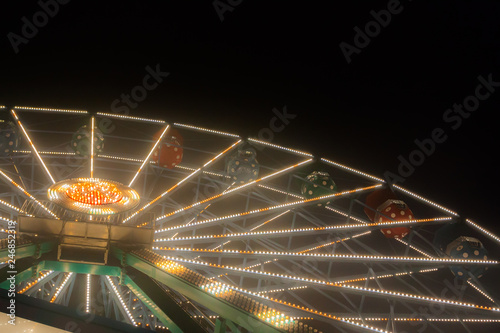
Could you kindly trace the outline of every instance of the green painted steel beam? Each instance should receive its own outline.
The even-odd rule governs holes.
[[[235,323],[252,332],[259,333],[283,333],[284,331],[261,320],[256,316],[237,307],[224,300],[206,292],[197,286],[186,281],[157,267],[149,262],[135,255],[125,252],[115,247],[111,247],[111,253],[120,260],[124,257],[127,265],[132,267],[154,279],[164,284],[168,287],[179,292],[188,298],[198,303],[225,318],[230,318]]]
[[[178,326],[160,309],[158,307],[138,285],[129,277],[125,275],[124,281],[125,285],[129,288],[156,317],[170,330],[175,333],[182,332]]]
[[[237,326],[231,321],[227,319],[226,320],[226,325],[230,328],[233,333],[241,333],[241,332]]]
[[[38,270],[52,270],[62,272],[71,272],[85,274],[99,275],[120,276],[121,268],[116,266],[108,266],[93,264],[66,262],[47,260],[43,260],[38,265]]]
[[[30,243],[19,245],[15,245],[15,250],[14,255],[16,260],[37,255],[40,255],[51,251],[56,248],[56,244],[53,242],[44,242],[42,243]],[[0,262],[7,262],[11,259],[9,256],[10,253],[8,248],[2,248],[0,251]],[[36,250],[39,246],[39,251]]]
[[[126,267],[125,283],[141,300],[162,322],[166,326],[174,333],[191,332],[204,332],[205,330],[187,313],[183,310],[175,300],[171,298],[157,282],[145,274],[131,267]]]
[[[226,333],[226,323],[225,319],[220,318],[216,319],[216,320],[214,333]]]

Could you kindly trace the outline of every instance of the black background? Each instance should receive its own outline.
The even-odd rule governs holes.
[[[415,149],[414,139],[427,139],[434,128],[443,127],[448,137],[402,185],[499,232],[496,189],[499,184],[495,159],[498,149],[497,113],[500,100],[500,88],[454,131],[443,120],[444,111],[473,93],[480,75],[500,81],[500,2],[487,0],[403,1],[401,13],[392,16],[391,21],[348,64],[339,46],[341,42],[353,43],[356,25],[362,29],[372,18],[369,11],[386,9],[389,1],[360,1],[328,2],[278,1],[274,2],[245,0],[225,13],[222,22],[211,1],[93,1],[73,0],[59,8],[59,12],[15,53],[8,37],[9,32],[21,35],[24,16],[33,23],[33,15],[42,9],[36,1],[10,1],[0,3],[0,73],[1,77],[0,104],[81,109],[110,112],[112,102],[141,83],[146,73],[145,66],[157,66],[171,74],[133,110],[131,114],[162,118],[170,122],[182,122],[256,137],[261,129],[268,127],[273,116],[272,109],[287,107],[288,112],[297,116],[279,133],[275,133],[274,143],[304,150],[380,176],[387,170],[397,172],[399,154],[406,157]]]

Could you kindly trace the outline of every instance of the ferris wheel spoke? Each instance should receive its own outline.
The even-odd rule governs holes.
[[[415,274],[419,274],[431,272],[436,271],[441,267],[436,268],[425,269],[415,270],[410,270],[406,268],[398,270],[383,270],[383,273],[375,273],[368,277],[366,273],[364,274],[354,275],[337,277],[333,278],[329,278],[329,281],[334,283],[345,284],[363,282],[369,280],[392,278],[400,276]],[[261,294],[265,294],[281,292],[289,290],[295,290],[299,289],[314,288],[307,285],[298,285],[295,283],[283,283],[276,286],[271,286],[262,290],[258,292]]]
[[[164,215],[157,218],[156,221],[157,221],[169,218],[179,213],[180,213],[204,203],[216,200],[220,200],[224,196],[234,192],[239,191],[257,183],[262,181],[271,179],[300,166],[313,161],[309,159],[279,170],[266,176],[231,189],[206,199],[200,201]]]
[[[333,161],[325,158],[321,158],[320,161],[328,165],[330,165],[340,169],[354,174],[358,176],[361,176],[368,179],[376,181],[376,182],[385,183],[385,180],[355,169]]]
[[[129,116],[115,113],[111,113],[97,112],[96,115],[101,116],[107,118],[113,118],[130,121],[139,122],[149,122],[161,124],[165,124],[165,121],[161,120],[145,118],[141,117]]]
[[[410,278],[417,282],[422,288],[435,297],[435,295],[426,284],[422,282],[417,279],[417,276],[411,274]],[[459,320],[460,324],[468,331],[469,331],[467,327],[464,322],[460,321],[459,318],[461,315],[460,313],[454,312],[456,310],[448,310],[447,312],[454,316],[455,318]],[[415,290],[417,290],[418,289],[412,285],[414,284],[407,284]],[[410,305],[406,304],[404,305],[408,308],[411,309]],[[400,279],[400,277],[397,278]],[[401,281],[405,282],[402,280],[401,280]]]
[[[0,217],[0,227],[3,229],[0,229],[2,233],[8,233],[7,229],[9,229],[9,225],[13,225],[17,224],[17,222],[8,218],[1,216]]]
[[[294,193],[288,192],[284,190],[271,186],[268,185],[258,184],[258,187],[271,191],[283,194],[284,195],[292,197],[299,199],[304,199],[304,197],[300,195]]]
[[[288,148],[274,144],[267,142],[251,138],[248,138],[248,141],[251,142],[270,147],[283,151],[291,153],[302,156],[313,157],[315,157],[311,154],[306,152],[299,151],[294,149]]]
[[[307,210],[305,206],[298,206],[294,208],[294,214],[299,215],[312,224],[316,226],[326,226],[325,222]],[[264,195],[261,191],[257,190],[252,193],[255,193],[265,201],[273,204],[278,205],[288,203],[288,201],[282,202],[277,201],[272,199]],[[293,195],[287,192],[286,194],[299,199],[304,200],[306,199],[303,196]],[[292,222],[293,225],[293,219]]]
[[[404,188],[398,185],[393,185],[394,188],[403,193],[419,200],[427,204],[432,207],[437,208],[441,210],[454,216],[458,216],[457,213],[442,206],[432,201],[427,199]],[[379,178],[363,172],[349,167],[333,161],[329,160],[325,158],[321,158],[321,161],[325,163],[336,167],[352,173],[356,175],[362,176],[369,179],[384,183],[386,183],[385,180]]]
[[[371,224],[371,222],[364,219],[352,216],[350,213],[347,213],[341,209],[331,204],[329,204],[329,205],[325,207],[327,209],[354,220],[360,223],[367,224]],[[415,245],[409,244],[411,243],[399,238],[395,238],[395,240],[420,253],[429,258],[433,257]],[[414,234],[413,232],[410,236],[410,241]],[[389,217],[387,218],[390,220],[394,220],[393,218]],[[358,202],[360,201],[356,200],[354,201]],[[452,221],[451,219],[448,221]]]
[[[318,241],[318,243],[315,243],[311,245],[308,245],[297,248],[295,250],[296,253],[306,253],[326,247],[338,244],[342,244],[347,241],[355,238],[371,234],[371,231],[364,231],[366,232],[357,233],[347,237],[342,237],[342,238],[337,235],[333,237],[335,239],[332,241],[329,239],[322,241]]]
[[[62,279],[55,290],[50,299],[50,303],[54,303],[67,305],[69,301],[69,296],[65,298],[65,294],[67,293],[71,294],[76,275],[75,273],[71,272],[61,274]]]
[[[121,313],[123,317],[126,321],[135,326],[138,326],[129,308],[125,303],[121,294],[117,286],[113,280],[110,276],[106,275],[102,280],[106,286],[111,292],[111,299],[113,299],[115,306],[117,306]]]
[[[176,127],[202,132],[212,134],[223,136],[236,138],[240,138],[240,136],[238,135],[210,129],[189,125],[178,123],[176,123],[172,124]]]
[[[50,301],[57,291],[61,284],[64,280],[65,274],[60,272],[50,271],[49,272],[41,273],[39,277],[35,279],[28,280],[27,283],[21,283],[20,288],[24,285],[18,292],[33,297],[37,297],[45,300]]]
[[[25,106],[14,106],[14,110],[20,110],[26,112],[36,112],[57,113],[65,113],[84,114],[88,114],[88,111],[84,110],[61,109],[53,108],[30,107]]]
[[[23,214],[29,216],[33,216],[24,211],[20,208],[6,202],[2,200],[0,200],[0,205],[1,205],[8,208],[10,210],[15,212],[19,214]]]
[[[277,259],[300,261],[330,262],[353,263],[359,263],[366,264],[366,262],[375,263],[386,263],[407,265],[409,264],[426,266],[445,265],[476,265],[485,266],[498,264],[498,261],[486,260],[478,260],[458,259],[415,257],[385,256],[363,255],[329,254],[314,254],[291,252],[269,251],[251,251],[229,250],[218,250],[187,248],[180,248],[164,247],[156,249],[162,253],[174,255],[189,255],[193,256],[197,254],[203,257],[220,257],[222,254],[224,258],[253,259],[259,258],[264,260]]]
[[[348,222],[351,220],[355,221],[359,223],[363,223],[367,224],[372,222],[367,220],[366,219],[355,216],[351,213],[347,212],[341,208],[331,203],[327,205],[326,204],[325,208],[347,218],[348,218]]]
[[[52,280],[55,276],[59,274],[58,272],[55,272],[51,270],[45,272],[41,272],[39,277],[36,278],[21,284],[18,289],[18,293],[22,294],[24,293],[29,296],[31,296],[32,292],[35,291],[37,286],[45,284],[48,281]]]
[[[398,185],[393,185],[393,187],[401,192],[414,198],[430,206],[430,207],[437,208],[447,213],[456,217],[460,216],[455,212],[444,207],[432,201],[425,198]]]
[[[472,278],[474,282],[470,281],[470,280],[466,282],[483,296],[493,303],[497,306],[499,306],[499,302],[496,301],[485,289],[477,279],[473,276]]]
[[[212,242],[215,238],[219,241],[232,240],[239,240],[256,237],[260,239],[266,238],[287,237],[290,235],[297,236],[302,236],[326,234],[330,234],[356,232],[363,232],[375,230],[389,226],[396,225],[433,224],[440,224],[449,218],[436,218],[434,219],[411,220],[402,222],[393,222],[350,225],[338,225],[322,227],[307,228],[284,229],[267,231],[247,232],[224,234],[213,234],[198,236],[194,236],[178,237],[173,239],[169,238],[155,238],[153,242],[170,243],[181,243],[192,242],[201,243]],[[195,224],[187,225],[181,225],[159,230],[155,233],[184,230],[183,231],[195,229],[200,226],[205,226],[206,224],[215,223],[226,218],[216,218],[214,219],[200,221]],[[234,218],[231,214],[227,219]]]
[[[289,210],[286,211],[278,214],[271,218],[262,219],[256,223],[254,223],[251,227],[247,228],[243,228],[239,226],[232,224],[235,226],[239,228],[240,229],[253,231],[273,221],[291,211]],[[232,241],[223,241],[221,242],[216,242],[210,246],[211,251],[212,250],[216,250],[230,243]]]
[[[166,195],[171,194],[174,190],[179,188],[181,184],[186,182],[187,180],[191,178],[197,174],[203,169],[207,167],[212,163],[231,150],[241,142],[241,140],[238,140],[205,163],[203,166],[197,169],[184,178],[175,185],[171,187],[160,195],[148,203],[140,209],[132,214],[130,216],[123,220],[123,224],[139,214]],[[158,218],[155,220],[157,221],[160,219]],[[167,128],[168,130],[168,125]]]
[[[93,115],[91,118],[91,122],[90,126],[91,130],[91,134],[90,139],[91,143],[90,156],[90,177],[91,179],[94,178],[94,149],[95,123],[95,118]]]
[[[240,295],[245,294],[253,296],[266,304],[273,304],[287,307],[292,310],[306,313],[313,317],[330,320],[338,325],[351,328],[358,328],[365,331],[385,332],[372,327],[347,321],[339,321],[335,317],[319,311],[279,300],[261,296],[241,288],[233,287],[227,285],[219,282],[211,282],[201,276],[192,276],[191,271],[184,268],[182,265],[176,264],[169,260],[164,258],[152,256],[152,253],[142,251],[140,252],[134,252],[134,255],[138,255],[146,260],[150,260],[163,270],[168,274],[174,274],[184,276],[190,281],[200,286],[201,290],[218,298],[224,299],[229,302],[248,311],[252,311],[246,316],[247,320],[253,318],[252,313],[261,318],[267,318],[269,312],[264,308],[265,311],[260,310],[258,301],[249,306],[249,302],[240,302]],[[276,322],[273,320],[264,320],[264,322],[269,322],[279,327],[288,323],[283,322]],[[248,327],[247,322],[236,322],[246,328]],[[203,298],[199,298],[197,294],[197,299],[201,304],[206,303]],[[273,311],[273,316],[284,316],[277,311]]]
[[[426,252],[420,248],[416,246],[411,244],[411,243],[406,241],[402,239],[397,239],[397,241],[403,244],[408,248],[410,248],[419,253],[420,253],[426,257],[431,258],[435,257],[431,255]]]
[[[373,186],[352,190],[314,198],[278,205],[237,213],[216,218],[197,222],[189,225],[179,225],[167,228],[156,230],[155,233],[175,231],[182,229],[188,229],[205,227],[207,224],[211,224],[223,220],[238,219],[250,215],[258,216],[257,215],[267,214],[269,211],[286,209],[299,206],[310,205],[318,201],[338,197],[351,195],[354,193],[375,189],[378,185]],[[392,222],[390,223],[411,224],[417,222],[415,221],[424,222],[437,222],[437,219],[428,219],[426,220],[412,220],[400,222]],[[371,224],[374,225],[386,225],[383,223]]]
[[[30,199],[32,200],[45,211],[52,216],[57,219],[59,219],[56,215],[39,201],[33,196],[29,193],[21,186],[14,181],[5,173],[1,170],[0,171],[0,175],[3,176],[4,180],[8,181],[9,183],[13,185],[26,196]]]
[[[500,244],[500,237],[497,236],[490,231],[480,226],[476,223],[469,219],[466,219],[466,223],[467,223],[472,226],[479,231],[493,240],[497,243]]]
[[[309,278],[293,276],[287,276],[282,274],[249,270],[228,266],[203,263],[195,260],[185,260],[180,258],[164,256],[167,259],[175,262],[179,262],[187,266],[192,267],[208,266],[213,269],[217,269],[228,274],[236,272],[239,274],[244,274],[249,277],[257,278],[260,276],[270,279],[280,280],[284,279],[302,283],[308,285],[312,285],[318,288],[329,289],[350,294],[365,295],[376,298],[389,299],[396,301],[404,301],[412,303],[427,304],[427,305],[438,304],[447,307],[462,309],[468,309],[472,311],[485,311],[495,313],[499,313],[500,309],[498,308],[481,306],[476,304],[457,301],[428,296],[424,296],[394,291],[359,287],[347,284],[341,284]]]
[[[360,223],[366,224],[370,224],[372,223],[366,220],[355,217],[354,217],[349,213],[347,213],[341,209],[340,209],[336,207],[332,207],[333,205],[331,204],[325,207],[325,208],[352,219],[353,219]],[[420,253],[427,257],[431,258],[432,256],[427,253],[420,248],[414,245],[410,244],[411,239],[415,233],[411,233],[410,237],[408,242],[404,240],[399,238],[395,238],[395,240]],[[361,206],[367,207],[365,204],[360,202],[359,200],[355,199],[355,201],[363,205]],[[435,247],[427,241],[425,240],[428,245],[429,243],[433,249]],[[395,220],[391,217],[386,218],[390,220],[393,221]],[[454,221],[451,219],[449,219],[449,221]]]
[[[171,125],[167,125],[159,137],[156,141],[146,157],[130,182],[128,186],[131,187],[135,180],[138,176],[144,167],[146,163],[148,163],[149,160],[156,148],[162,140],[164,136],[168,130],[170,126]]]
[[[31,146],[33,151],[35,154],[38,160],[42,166],[49,178],[54,185],[55,181],[40,155],[37,150],[32,140],[18,117],[17,114],[13,108],[11,112],[17,122],[18,125],[21,129],[26,139]]]

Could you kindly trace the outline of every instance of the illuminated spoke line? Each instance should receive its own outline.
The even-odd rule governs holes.
[[[255,297],[276,303],[278,305],[290,307],[296,310],[307,313],[316,317],[321,317],[341,323],[348,326],[355,326],[359,329],[360,328],[373,332],[384,333],[392,333],[389,331],[384,330],[371,326],[370,326],[346,319],[334,316],[333,315],[288,302],[251,292],[247,290],[232,286],[219,282],[215,282],[208,285],[202,285],[201,289],[218,297],[224,297],[228,290],[232,290],[238,292],[251,295]],[[257,316],[262,320],[273,323],[277,323],[280,313],[274,310],[272,312],[274,317],[269,318],[269,315],[258,313]],[[314,319],[310,317],[291,317],[292,320],[305,319]],[[274,319],[276,316],[276,322]]]
[[[0,233],[5,234],[10,234],[13,232],[11,231],[7,228],[8,229],[4,229],[1,225],[0,228]],[[2,264],[4,264],[4,262],[0,262],[0,266]],[[16,233],[18,232],[14,231],[15,234],[18,234]]]
[[[457,217],[459,216],[458,213],[457,213],[442,206],[436,203],[416,194],[410,191],[405,189],[398,185],[393,185],[393,187],[399,190],[404,193],[409,195],[419,200],[432,206],[442,210]]]
[[[287,210],[275,216],[270,219],[269,219],[262,223],[257,226],[254,227],[249,230],[252,231],[253,231],[265,225],[286,214],[292,210]]]
[[[415,273],[420,273],[435,272],[440,268],[432,268],[428,269],[423,269],[416,271],[407,271],[392,273],[383,274],[372,276],[367,278],[365,273],[363,276],[358,278],[351,278],[343,280],[339,280],[331,281],[336,283],[343,284],[348,283],[363,282],[367,280],[371,280],[396,277],[407,275],[411,275]],[[261,294],[273,293],[291,290],[305,289],[310,286],[305,285],[300,286],[296,286],[292,287],[275,289],[259,292]]]
[[[119,160],[133,162],[142,163],[144,160],[132,158],[115,156],[103,154],[98,154],[97,157],[101,158]],[[150,163],[154,163],[152,162],[150,161]]]
[[[452,218],[448,217],[443,217],[441,218],[437,218],[388,222],[365,224],[360,224],[338,225],[331,226],[276,230],[256,232],[249,232],[222,234],[217,234],[198,236],[192,236],[180,237],[172,240],[168,239],[155,239],[155,241],[160,241],[164,242],[173,241],[187,241],[220,240],[226,238],[230,239],[233,238],[260,237],[281,237],[291,235],[303,235],[314,234],[320,232],[331,232],[335,231],[342,232],[359,229],[364,229],[368,228],[373,229],[377,229],[384,228],[388,226],[394,226],[420,224],[432,224],[447,221]],[[232,218],[236,215],[240,216],[240,214],[234,214],[227,217],[216,218],[198,222],[192,225],[204,224],[216,222],[222,219]],[[154,231],[157,232],[163,232],[185,228],[187,226],[181,225]],[[259,212],[260,210],[241,213],[242,216]],[[270,210],[278,206],[275,206],[268,209]]]
[[[285,172],[312,161],[312,159],[309,159],[285,168],[266,176],[237,187],[227,191],[208,198],[193,204],[186,206],[182,208],[166,214],[157,218],[156,221],[170,217],[174,215],[192,208],[204,203],[223,197],[225,195],[241,190],[257,183],[280,175]]]
[[[418,248],[401,239],[397,238],[394,238],[398,241],[405,245],[410,247],[412,249],[422,254],[428,258],[433,258],[435,257]]]
[[[293,197],[300,199],[304,199],[304,197],[293,193],[288,192],[278,189],[277,189],[273,187],[260,184],[258,186],[262,188],[276,192]]]
[[[202,221],[195,223],[198,224],[209,223],[224,219],[235,218],[246,215],[263,212],[274,209],[279,208],[308,203],[312,201],[320,200],[340,195],[349,194],[367,189],[368,188],[363,188],[330,195],[304,200],[269,207],[246,212],[239,213],[221,217],[214,218],[209,220]],[[191,208],[196,206],[200,204],[214,199],[219,198],[227,194],[243,188],[256,182],[268,177],[272,176],[276,176],[277,173],[275,173],[265,177],[230,190],[226,189],[225,191],[220,194],[185,207],[175,211],[167,214],[157,219],[158,220],[163,218],[168,217]],[[171,230],[173,228],[168,228],[155,231],[155,233],[167,231]],[[293,166],[280,171],[279,172],[298,166],[299,164]],[[301,163],[309,162],[311,160],[308,160]],[[172,227],[175,228],[182,226]],[[377,185],[372,188],[379,186]]]
[[[249,230],[251,231],[255,230],[278,218],[287,213],[291,211],[289,210],[286,211],[281,213],[265,221],[259,225],[252,228]],[[211,250],[216,250],[230,243],[232,241],[227,241],[211,248]],[[199,256],[195,258],[198,259],[199,257]],[[248,268],[247,266],[246,268]]]
[[[426,316],[426,318],[410,317],[397,317],[393,318],[383,317],[365,317],[362,319],[358,317],[338,317],[345,320],[362,321],[360,320],[371,321],[386,321],[393,320],[398,321],[421,322],[429,321],[432,322],[456,322],[479,323],[499,323],[500,319],[489,319],[467,318],[430,318]]]
[[[137,121],[150,122],[163,124],[166,122],[162,120],[150,119],[141,117],[129,116],[118,114],[105,113],[101,112],[100,112],[95,113],[99,116],[107,117],[111,118],[115,118],[124,120]]]
[[[58,219],[60,218],[56,215],[46,207],[34,197],[29,193],[22,187],[14,181],[1,170],[0,171],[0,175],[1,175],[12,184],[16,187],[27,196],[42,208],[49,214],[55,218]]]
[[[351,239],[371,233],[371,231],[370,231],[355,235],[354,236],[345,238],[331,242],[311,247],[307,249],[297,252],[299,254],[305,253],[338,243]],[[259,261],[258,263],[249,265],[249,266],[244,267],[244,269],[248,269],[258,267],[256,266],[261,266],[263,267],[264,265],[269,263],[278,261],[280,259],[272,259],[274,260],[270,260],[263,262],[263,263]],[[216,249],[230,242],[229,240],[216,248],[214,249]],[[223,276],[229,274],[222,274],[218,276],[219,278]],[[199,257],[194,258],[198,260]],[[209,279],[213,279],[216,277],[213,277]]]
[[[470,225],[477,229],[484,234],[498,243],[500,243],[500,238],[491,232],[483,228],[469,219],[466,219],[466,222]]]
[[[91,302],[90,298],[91,292],[91,274],[87,274],[86,278],[86,302],[85,311],[86,313],[90,313],[90,306]]]
[[[301,254],[309,252],[328,246],[354,238],[371,233],[371,231],[366,232],[342,239],[323,244],[317,245],[298,252],[296,253]],[[248,266],[244,267],[244,269],[248,269],[253,268],[259,266],[263,267],[264,265],[269,263],[278,261],[280,259],[274,259],[263,262],[260,261],[255,264],[252,264]],[[252,231],[269,222],[289,212],[289,210],[280,214],[260,225],[250,230]],[[210,250],[216,250],[221,247],[226,245],[232,241],[227,241]],[[229,274],[222,274],[217,277],[219,278],[223,276]],[[211,280],[217,278],[214,276],[209,279]],[[198,259],[201,257],[199,256],[194,259]]]
[[[72,113],[87,114],[88,112],[84,110],[78,110],[62,109],[48,108],[32,107],[18,106],[14,106],[14,109],[18,110],[29,111],[39,111],[48,112],[67,113]]]
[[[17,292],[21,294],[22,294],[26,292],[30,289],[50,276],[60,274],[57,272],[52,271],[54,270],[50,270],[45,273],[41,274],[39,277],[34,280],[30,282],[22,289]]]
[[[163,131],[160,136],[155,143],[145,159],[143,160],[142,164],[139,168],[135,175],[131,181],[128,186],[131,187],[133,183],[142,170],[144,166],[149,160],[152,154],[161,141],[168,130],[170,126],[171,125],[167,125]]]
[[[332,281],[341,284],[359,282],[363,282],[367,280],[373,280],[377,279],[397,277],[401,276],[410,275],[417,273],[424,273],[435,272],[437,271],[444,266],[440,267],[428,268],[412,271],[414,270],[408,270],[390,273],[381,274],[373,276],[368,277],[367,278],[365,273],[362,277],[356,278],[351,278],[342,280],[338,280]]]
[[[201,215],[199,214],[202,214],[205,210],[211,206],[211,204],[209,204],[203,208],[197,215],[198,216],[194,217],[184,225],[189,226],[196,218],[197,217]],[[172,239],[174,239],[178,234],[179,233],[175,233],[171,238]]]
[[[54,185],[55,181],[54,178],[53,178],[43,160],[39,154],[35,146],[24,127],[18,117],[15,111],[12,108],[11,112],[14,117],[15,118],[25,137],[31,146],[33,151],[34,151],[36,156]]]
[[[90,163],[90,178],[93,178],[94,168],[94,128],[95,118],[93,117],[91,117],[91,144]]]
[[[118,160],[142,163],[145,161],[141,159],[140,159],[125,157],[115,156],[103,154],[99,154],[98,157],[101,158]],[[202,170],[202,173],[220,177],[231,178],[231,177],[224,174],[208,171]],[[175,168],[192,171],[198,170],[195,168],[188,167],[181,165],[175,165]],[[149,161],[150,164],[156,165],[158,163],[153,161]]]
[[[198,217],[213,204],[211,203],[210,203],[202,209],[197,215],[197,216],[193,218],[184,225],[188,226]],[[223,192],[223,193],[231,188],[234,184],[234,182],[226,188]],[[170,239],[174,239],[178,234],[179,233],[175,233]]]
[[[345,213],[334,208],[330,206],[325,206],[325,208],[341,215],[347,217],[360,223],[367,224],[369,224],[368,223],[362,220],[351,215]],[[434,258],[434,256],[429,255],[429,254],[413,245],[410,244],[403,240],[399,238],[393,238],[396,240],[404,244],[414,250],[420,253],[429,258]]]
[[[111,288],[115,295],[118,299],[120,304],[125,311],[126,315],[127,313],[128,318],[134,326],[137,326],[137,324],[134,319],[129,309],[121,296],[121,295],[117,288],[110,277],[111,276],[106,275],[106,278],[111,287]]]
[[[357,221],[357,222],[366,224],[367,222],[363,220],[351,215],[336,209],[330,205],[325,205],[325,208],[336,213],[353,220]],[[376,180],[384,181],[380,179],[362,172],[342,165],[326,159],[321,159],[328,163],[333,164],[339,167],[348,169],[348,170]],[[403,240],[398,238],[394,238],[398,241],[429,258],[434,258],[424,251],[413,245],[409,244]],[[258,185],[270,190],[278,192],[290,196],[294,196],[298,198],[302,199],[305,197],[299,196],[294,194],[269,187],[266,187],[262,185]]]
[[[0,221],[8,222],[10,224],[16,224],[18,223],[14,221],[5,217],[1,216],[0,217]]]
[[[349,167],[333,161],[329,160],[325,158],[320,158],[321,161],[334,166],[362,176],[369,179],[379,181],[377,182],[385,183],[385,180],[379,178],[363,172]]]
[[[39,154],[44,155],[68,155],[73,156],[77,154],[73,152],[63,152],[45,151],[40,151]],[[21,153],[30,154],[33,152],[29,150],[13,150],[14,153]]]
[[[317,254],[290,252],[272,251],[251,251],[229,250],[216,250],[197,248],[183,248],[161,247],[153,248],[165,252],[183,253],[200,253],[204,256],[210,256],[210,254],[217,256],[223,255],[226,258],[236,257],[237,258],[250,258],[254,257],[261,258],[282,258],[286,260],[311,260],[335,262],[347,262],[352,263],[357,262],[366,263],[367,261],[374,262],[388,262],[406,264],[413,263],[424,264],[441,264],[454,265],[458,264],[491,265],[496,265],[499,261],[489,260],[459,259],[414,257],[394,256],[355,255],[341,254]]]
[[[442,206],[434,202],[405,189],[398,185],[393,185],[393,187],[408,195],[409,195],[423,202],[440,209],[446,212],[455,216],[459,216],[457,213]],[[321,162],[322,161],[326,163],[343,169],[365,177],[374,180],[385,183],[385,180],[379,178],[371,175],[352,168],[346,166],[336,162],[329,160],[325,158],[321,158]]]
[[[176,257],[163,256],[164,259],[170,260],[176,262],[181,262],[190,265],[214,268],[230,271],[244,273],[254,276],[257,278],[262,277],[284,279],[308,284],[312,286],[330,287],[340,292],[352,293],[388,299],[389,298],[427,304],[432,304],[434,303],[463,308],[500,312],[500,308],[488,307],[470,303],[432,297],[411,294],[394,291],[369,288],[360,287],[351,285],[332,282],[321,280],[287,275],[262,271],[248,270],[231,266],[206,263],[194,260],[184,259]]]
[[[315,246],[309,248],[301,251],[296,252],[298,253],[305,253],[322,248],[328,246],[338,243],[345,242],[343,241],[349,240],[362,236],[369,234],[371,234],[371,231],[366,231],[368,232],[365,232],[348,237],[338,240],[333,241],[328,243],[322,244]]]
[[[355,217],[351,215],[344,212],[338,210],[328,205],[329,206],[325,206],[325,208],[338,214],[358,222],[366,224],[368,222],[366,222],[361,219]]]
[[[57,289],[56,293],[53,296],[50,301],[50,303],[54,303],[67,284],[71,278],[74,274],[75,273],[71,272],[69,273],[68,273],[63,281]]]
[[[315,157],[311,154],[306,152],[299,151],[297,150],[284,147],[278,145],[263,141],[257,140],[252,138],[248,138],[248,141],[257,143],[263,145],[278,149],[296,154],[311,157]]]
[[[196,217],[194,217],[188,222],[184,225],[188,226],[199,216],[213,204],[210,203],[204,207],[197,215],[196,213]],[[222,193],[223,193],[230,189],[234,184],[234,181],[232,184],[227,187],[226,188]],[[174,239],[180,233],[176,232],[171,238],[170,236],[170,239]],[[225,244],[223,244],[216,247],[217,248],[218,248]]]
[[[254,293],[244,289],[227,285],[221,282],[214,282],[210,281],[202,275],[188,269],[184,266],[179,264],[148,250],[141,250],[134,253],[148,262],[154,267],[162,270],[168,274],[182,279],[186,279],[197,286],[203,291],[232,304],[244,310],[254,314],[261,320],[279,328],[285,328],[290,323],[289,318],[269,305],[269,303],[276,303],[276,305],[287,306],[299,311],[314,315],[316,317],[321,317],[336,321],[340,324],[351,326],[355,326],[377,332],[388,332],[366,325],[338,319],[332,315],[287,302]],[[255,309],[247,309],[238,301],[242,299],[241,294],[245,294],[250,295],[257,299],[264,300],[266,304],[255,301]]]
[[[467,283],[471,286],[482,295],[492,302],[496,304],[495,300],[491,297],[484,291],[473,283],[471,281],[467,281]]]
[[[203,171],[204,174],[208,174],[213,176],[222,177],[230,179],[232,177],[226,174],[209,171]],[[189,167],[182,165],[177,165],[174,167],[181,169],[189,170],[192,171],[197,169]]]
[[[195,175],[203,169],[218,159],[226,153],[232,149],[242,141],[238,140],[230,146],[225,149],[217,155],[208,161],[201,167],[197,169],[176,184],[148,203],[140,209],[125,219],[121,222],[124,223],[128,221],[149,207],[154,203],[159,200],[167,194],[171,192],[189,179]],[[157,222],[160,219],[156,219]]]
[[[203,128],[190,125],[182,124],[178,123],[174,123],[174,126],[179,127],[181,127],[197,131],[220,135],[224,136],[228,136],[236,138],[240,138],[240,136],[235,134],[228,133],[220,131]]]

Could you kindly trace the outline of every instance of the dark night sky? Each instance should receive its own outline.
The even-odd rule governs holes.
[[[24,16],[31,22],[40,8],[36,1],[22,1],[22,5],[5,2],[0,3],[1,67],[0,104],[87,109],[93,111],[111,111],[111,102],[142,82],[147,66],[156,67],[171,74],[131,112],[135,115],[156,116],[172,122],[184,122],[254,136],[262,129],[269,126],[273,108],[281,109],[286,105],[288,112],[297,116],[273,139],[275,143],[306,150],[377,175],[397,170],[399,155],[408,156],[416,147],[413,140],[429,138],[433,128],[443,128],[448,137],[405,182],[404,186],[478,221],[499,232],[495,187],[499,185],[494,157],[498,150],[497,114],[500,103],[500,89],[480,104],[479,108],[455,130],[442,120],[447,108],[474,93],[480,75],[500,82],[500,2],[487,0],[403,1],[391,20],[348,64],[339,46],[342,41],[352,45],[356,26],[362,28],[373,19],[369,11],[386,9],[389,1],[346,1],[326,7],[320,2],[293,2],[243,1],[231,11],[225,12],[222,23],[211,1],[90,1],[74,0],[59,7],[59,12],[15,53],[7,35],[11,32],[21,36]]]

